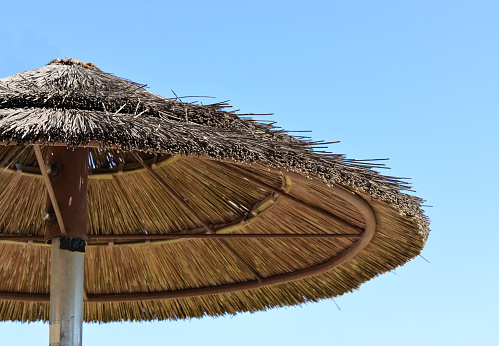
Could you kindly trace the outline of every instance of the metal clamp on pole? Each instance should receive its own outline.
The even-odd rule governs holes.
[[[60,249],[67,250],[74,252],[80,252],[84,253],[86,244],[85,240],[79,238],[75,238],[61,237],[60,240]]]

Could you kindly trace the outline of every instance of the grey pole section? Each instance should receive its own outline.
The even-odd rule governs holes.
[[[50,322],[50,346],[82,346],[82,334],[84,295],[84,262],[85,242],[88,238],[87,233],[87,197],[88,175],[88,149],[84,148],[68,149],[64,147],[51,146],[47,147],[46,165],[39,146],[35,146],[35,152],[48,193],[46,209],[47,219],[45,233],[45,240],[51,242]]]
[[[61,249],[61,238],[52,238],[51,269],[50,296],[50,346],[65,346],[82,345],[83,303],[84,256],[84,253]]]

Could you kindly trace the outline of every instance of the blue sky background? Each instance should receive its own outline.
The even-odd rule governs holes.
[[[499,345],[497,331],[499,300],[498,172],[499,10],[498,1],[336,1],[175,1],[88,1],[71,3],[59,1],[3,1],[0,25],[0,77],[39,67],[56,58],[70,57],[94,63],[104,71],[149,85],[150,91],[163,95],[201,95],[216,96],[218,101],[227,100],[241,112],[275,113],[260,119],[273,120],[287,130],[310,130],[314,140],[342,141],[329,149],[355,159],[390,158],[388,174],[410,178],[417,195],[427,200],[432,232],[422,254],[430,263],[419,257],[406,265],[366,283],[358,291],[335,299],[341,310],[330,300],[298,307],[223,318],[173,322],[84,324],[84,345],[268,345]],[[40,323],[27,324],[0,322],[1,345],[47,345],[49,325]]]

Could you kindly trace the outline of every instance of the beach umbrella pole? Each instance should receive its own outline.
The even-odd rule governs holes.
[[[82,345],[83,303],[84,256],[82,252],[71,251],[66,249],[61,249],[61,245],[64,245],[68,238],[56,238],[52,240],[50,296],[50,346]]]
[[[44,157],[39,146],[35,145],[35,151],[48,195],[46,207],[46,240],[51,243],[50,315],[50,346],[57,346],[81,345],[83,316],[84,282],[84,255],[87,236],[87,213],[88,149],[83,148],[69,149],[65,147],[49,146]]]

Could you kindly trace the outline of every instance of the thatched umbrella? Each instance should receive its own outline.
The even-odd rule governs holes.
[[[357,288],[365,281],[403,264],[420,253],[428,236],[428,223],[420,207],[421,199],[402,192],[409,187],[398,179],[381,175],[373,170],[376,164],[349,160],[342,156],[316,152],[313,142],[295,138],[272,126],[242,118],[225,110],[226,104],[195,105],[154,95],[140,85],[103,72],[92,64],[66,59],[53,61],[46,66],[0,80],[0,319],[18,321],[51,321],[51,344],[76,344],[81,341],[81,322],[164,320],[230,314],[298,304],[337,296]]]

